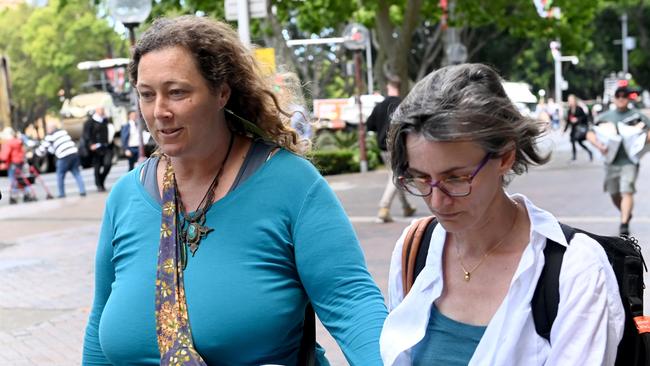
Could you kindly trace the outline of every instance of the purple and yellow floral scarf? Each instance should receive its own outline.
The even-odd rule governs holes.
[[[183,271],[179,262],[179,250],[178,245],[184,245],[178,242],[176,188],[174,172],[169,157],[160,157],[166,160],[166,168],[163,180],[163,197],[162,220],[160,232],[160,241],[157,270],[155,304],[157,338],[161,359],[161,366],[203,366],[207,365],[196,350],[193,343],[188,316],[186,299],[184,290]]]

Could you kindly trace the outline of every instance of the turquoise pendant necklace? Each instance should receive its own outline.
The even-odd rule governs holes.
[[[201,215],[198,222],[191,222],[193,221],[186,222],[187,226],[184,231],[185,243],[189,248],[193,257],[199,246],[201,239],[206,236],[210,232],[214,229],[204,226],[205,222],[205,215]]]
[[[185,213],[185,209],[183,205],[178,187],[176,186],[176,199],[178,210],[181,214],[181,220],[178,220],[177,239],[179,246],[181,264],[183,271],[187,265],[187,249],[188,247],[193,257],[199,247],[201,240],[214,230],[205,225],[206,217],[207,212],[211,206],[214,199],[214,194],[217,187],[225,165],[231,152],[234,140],[234,133],[231,133],[228,149],[220,167],[194,214],[189,215]],[[175,177],[174,179],[174,185],[176,185]]]

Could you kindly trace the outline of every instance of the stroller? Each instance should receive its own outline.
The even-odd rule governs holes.
[[[23,202],[32,202],[38,200],[33,186],[35,182],[38,182],[46,193],[46,199],[53,199],[53,197],[45,182],[40,175],[40,173],[36,167],[29,162],[28,163],[27,175],[24,171],[24,166],[15,167],[14,175],[14,179],[11,183],[10,181],[11,187],[9,203],[14,204],[18,203],[18,199],[12,195],[17,190],[23,192]]]

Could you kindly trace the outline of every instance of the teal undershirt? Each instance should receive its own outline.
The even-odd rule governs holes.
[[[185,274],[185,285],[190,323],[195,346],[209,365],[295,364],[302,331],[305,304],[311,300],[320,319],[336,340],[351,365],[381,365],[378,340],[387,312],[380,292],[367,270],[364,258],[354,231],[342,207],[327,183],[307,160],[281,149],[256,172],[223,198],[212,205],[206,216],[206,225],[214,229],[202,242],[194,257],[190,257]],[[135,169],[115,183],[107,201],[98,246],[95,268],[95,297],[84,340],[83,365],[159,365],[154,312],[156,268],[161,215],[161,205],[149,195],[139,180],[141,169]],[[327,361],[320,355],[318,365],[326,365]]]
[[[434,303],[431,308],[431,313],[425,336],[412,350],[412,354],[413,366],[429,366],[433,365],[456,366],[463,366],[468,365],[485,331],[486,326],[475,326],[459,322],[447,317],[439,312]]]

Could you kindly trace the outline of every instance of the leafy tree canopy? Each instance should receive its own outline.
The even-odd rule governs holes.
[[[64,88],[69,96],[87,77],[84,71],[77,70],[76,65],[81,61],[102,59],[108,57],[125,57],[128,51],[125,41],[121,39],[105,19],[97,18],[97,9],[86,1],[78,0],[67,1],[66,7],[60,7],[58,1],[54,0],[47,6],[40,9],[22,5],[14,9],[5,9],[0,15],[0,52],[9,55],[14,101],[22,120],[26,123],[42,115],[49,108],[55,110],[59,108],[58,91]]]

